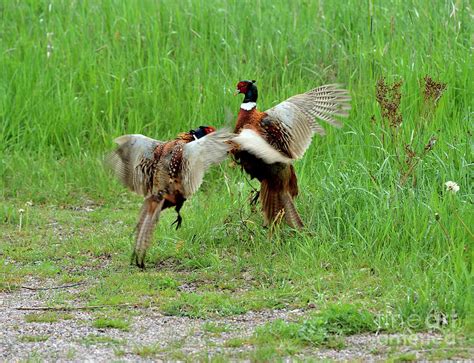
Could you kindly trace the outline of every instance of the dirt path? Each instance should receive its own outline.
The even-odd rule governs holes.
[[[27,322],[25,317],[33,312],[15,309],[20,306],[42,306],[49,293],[48,291],[33,291],[21,289],[10,293],[0,293],[0,361],[12,361],[30,359],[70,361],[109,361],[113,360],[130,361],[158,359],[169,360],[182,360],[187,358],[204,359],[215,356],[241,358],[247,361],[255,347],[248,344],[228,344],[237,339],[244,339],[251,336],[257,327],[275,319],[293,320],[306,314],[304,310],[278,310],[251,312],[237,316],[215,319],[194,319],[183,317],[165,316],[152,308],[146,309],[129,309],[131,325],[128,331],[116,329],[104,329],[93,327],[92,323],[97,315],[90,311],[78,311],[68,312],[67,319],[54,322]],[[368,360],[380,360],[393,355],[395,346],[397,356],[420,359],[428,357],[426,349],[416,350],[415,346],[424,346],[428,343],[438,345],[447,339],[443,336],[427,333],[407,336],[397,335],[358,335],[345,338],[345,347],[341,349],[308,349],[296,357],[303,358],[317,358],[339,360],[355,359]]]

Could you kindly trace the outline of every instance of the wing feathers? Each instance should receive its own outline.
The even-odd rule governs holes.
[[[342,117],[347,117],[350,109],[350,96],[347,90],[341,89],[335,84],[318,87],[303,94],[302,94],[291,97],[285,102],[289,102],[297,106],[308,118],[312,119],[315,124],[319,126],[313,118],[318,118],[327,122],[333,126],[338,128],[342,127],[342,123],[333,117],[335,116]],[[315,128],[315,132],[318,133],[319,128]]]
[[[207,170],[212,164],[221,163],[226,157],[232,146],[229,141],[235,136],[226,129],[221,129],[189,143],[184,146],[183,149],[182,181],[185,198],[189,198],[199,188],[202,183],[204,175]]]
[[[319,87],[302,94],[296,95],[266,111],[268,117],[263,119],[261,125],[265,129],[267,123],[272,123],[274,128],[278,128],[282,130],[280,134],[282,140],[278,139],[271,133],[265,133],[264,137],[268,144],[275,149],[280,151],[287,155],[292,159],[301,158],[311,142],[312,136],[315,134],[325,135],[325,131],[315,119],[323,120],[333,126],[338,128],[342,127],[342,122],[335,117],[347,117],[350,109],[350,96],[347,90],[341,89],[339,85],[332,84]]]
[[[111,169],[116,176],[125,186],[139,194],[146,195],[148,188],[147,184],[152,175],[153,154],[154,150],[160,142],[139,134],[125,135],[118,137],[113,141],[119,145],[116,150],[107,155],[105,162],[107,166]]]
[[[253,130],[246,128],[244,128],[239,135],[233,138],[232,141],[238,144],[241,150],[247,151],[253,154],[267,163],[270,164],[278,162],[287,163],[291,162],[292,159],[284,155],[271,145],[258,133]]]
[[[264,130],[268,130],[267,124],[272,124],[274,128],[278,128],[282,130],[280,138],[275,138],[273,134],[267,132],[263,135],[267,141],[272,147],[285,153],[290,159],[287,163],[294,159],[301,158],[311,142],[312,135],[314,134],[315,130],[318,125],[300,111],[296,105],[285,101],[271,109],[267,111],[267,117],[263,119],[261,123]],[[291,116],[289,117],[288,109],[292,109]]]

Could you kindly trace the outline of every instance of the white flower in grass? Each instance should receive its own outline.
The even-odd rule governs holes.
[[[446,183],[445,181],[446,190],[451,192],[453,193],[457,193],[460,189],[459,185],[456,182],[452,181],[447,181]]]

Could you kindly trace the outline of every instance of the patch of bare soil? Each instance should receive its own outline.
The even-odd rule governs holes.
[[[239,347],[230,347],[225,344],[229,339],[250,337],[257,327],[276,319],[294,320],[306,313],[302,310],[271,310],[247,313],[242,315],[215,319],[194,319],[183,317],[165,316],[152,308],[129,309],[131,325],[128,331],[92,327],[96,315],[93,311],[81,310],[68,312],[70,319],[53,322],[25,322],[25,316],[33,312],[16,309],[20,307],[44,306],[46,300],[53,290],[31,290],[23,288],[9,293],[4,292],[0,293],[0,361],[16,361],[34,358],[42,360],[79,361],[109,361],[119,359],[123,361],[135,361],[155,359],[174,360],[186,356],[205,358],[214,356],[241,357],[255,349],[250,345],[243,345]],[[410,336],[396,335],[358,335],[345,338],[345,347],[341,349],[309,349],[297,355],[297,360],[310,358],[338,360],[382,360],[394,352],[392,347],[396,344],[398,353],[409,353],[417,359],[423,359],[428,352],[413,348],[446,339],[438,334],[422,333]],[[209,328],[210,324],[224,328],[215,332]],[[80,286],[70,287],[79,290]]]

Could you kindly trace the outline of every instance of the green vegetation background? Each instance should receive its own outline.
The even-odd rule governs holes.
[[[455,316],[465,323],[472,305],[472,121],[474,88],[472,52],[473,10],[469,1],[269,1],[4,1],[0,3],[0,222],[1,226],[0,267],[12,283],[28,275],[79,278],[97,276],[106,281],[86,295],[89,301],[127,301],[151,295],[157,274],[138,282],[135,271],[128,268],[132,230],[141,199],[128,193],[102,170],[101,158],[112,146],[112,138],[125,133],[141,133],[160,139],[170,139],[179,132],[204,124],[219,126],[232,125],[241,100],[231,95],[239,79],[257,79],[260,91],[259,106],[263,110],[292,95],[326,83],[342,83],[351,91],[353,110],[342,131],[329,129],[326,138],[316,137],[304,159],[296,163],[300,189],[297,206],[307,227],[301,234],[284,227],[270,238],[261,227],[261,217],[247,206],[250,187],[239,170],[226,163],[210,172],[197,196],[185,205],[183,230],[176,232],[169,226],[174,215],[168,211],[160,224],[147,263],[157,263],[170,295],[166,311],[182,313],[183,309],[239,313],[248,309],[340,301],[362,304],[373,311],[398,313],[405,317]],[[400,112],[404,121],[396,130],[383,121],[376,97],[376,82],[384,76],[388,84],[402,80]],[[438,102],[428,111],[422,94],[425,74],[448,86]],[[193,295],[176,291],[181,279],[206,280]],[[447,193],[443,183],[452,180],[460,185],[459,193]],[[432,136],[438,139],[432,150],[424,154],[423,149]],[[240,297],[234,290],[251,283],[252,288]],[[172,273],[177,268],[192,270],[187,276]],[[405,145],[417,153],[410,160]],[[84,205],[92,205],[90,213],[84,212]],[[109,288],[121,283],[122,290]],[[59,235],[55,223],[63,227]]]

